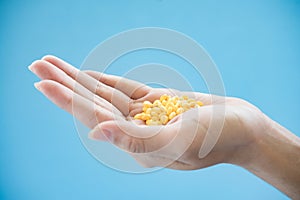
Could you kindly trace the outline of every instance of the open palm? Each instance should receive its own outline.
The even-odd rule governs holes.
[[[92,130],[90,134],[90,138],[101,140],[108,140],[129,153],[142,165],[148,167],[157,166],[161,166],[179,169],[196,169],[201,168],[222,162],[229,162],[228,157],[234,158],[233,154],[239,148],[245,144],[250,143],[250,139],[246,130],[250,129],[251,124],[244,123],[245,119],[249,118],[249,114],[256,115],[261,112],[249,103],[235,98],[217,98],[213,99],[211,95],[201,93],[189,92],[183,92],[171,89],[155,89],[138,82],[117,76],[109,75],[93,71],[81,71],[60,59],[53,56],[45,56],[44,58],[31,64],[30,69],[43,80],[35,85],[40,91],[58,106],[70,113]],[[205,106],[198,108],[192,109],[174,118],[166,126],[146,126],[143,121],[137,120],[133,120],[133,116],[142,111],[142,104],[145,100],[152,101],[158,99],[162,94],[177,95],[185,95],[194,98],[203,102]],[[210,154],[203,159],[199,159],[198,154],[200,147],[212,121],[223,126],[221,131],[220,138],[215,138],[216,144]],[[213,110],[220,110],[219,117],[212,119]]]

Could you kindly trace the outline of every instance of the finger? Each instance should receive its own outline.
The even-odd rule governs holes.
[[[63,71],[68,75],[74,79],[76,79],[77,74],[81,71],[80,70],[74,67],[70,64],[57,57],[51,55],[47,55],[42,58],[42,60],[43,60],[53,64],[54,65],[59,68]]]
[[[127,121],[123,122],[111,121],[102,123],[96,126],[90,133],[90,138],[105,138],[113,144],[125,151],[135,158],[142,166],[151,167],[159,166],[160,167],[164,167],[171,166],[171,164],[180,159],[182,163],[188,163],[188,158],[192,156],[188,149],[193,142],[197,133],[197,125],[195,131],[189,129],[190,124],[198,124],[198,122],[191,122],[191,120],[182,121],[182,124],[178,123],[165,126],[154,126],[150,127],[146,126],[137,126]],[[149,135],[153,135],[152,137],[148,137]],[[188,123],[189,125],[183,125]],[[192,154],[194,155],[195,150]]]
[[[151,89],[149,86],[133,80],[127,79],[123,77],[112,75],[102,73],[94,71],[92,71],[86,70],[88,71],[83,71],[94,78],[99,81],[103,83],[119,90],[128,96],[133,99],[138,99],[146,95]]]
[[[96,80],[101,82],[107,85],[117,89],[121,91],[128,96],[134,99],[137,99],[146,94],[150,89],[150,87],[136,81],[130,80],[122,77],[111,75],[104,74],[99,72],[91,71],[87,71],[85,72],[96,79]],[[54,56],[48,55],[41,58],[53,64],[58,67],[64,71],[69,75],[75,79],[79,71],[79,70],[75,68],[71,65],[56,57]],[[115,87],[118,86],[118,88]]]
[[[174,89],[161,89],[157,90],[153,93],[150,92],[151,88],[148,86],[133,80],[130,80],[122,77],[111,75],[106,74],[94,71],[83,71],[98,80],[110,86],[117,88],[130,97],[134,99],[147,100],[153,101],[159,98],[161,95],[166,94],[173,96],[175,95],[180,96],[188,96],[189,98],[193,98],[197,100],[202,101],[205,105],[209,105],[213,103],[212,102],[216,103],[223,102],[223,101],[222,97],[221,97],[214,95],[197,92],[181,91]],[[121,86],[118,88],[115,86],[117,85]]]
[[[43,80],[52,80],[58,82],[63,85],[79,94],[80,95],[95,103],[105,109],[109,111],[112,111],[117,114],[121,115],[121,113],[113,106],[110,103],[96,95],[95,95],[89,90],[84,87],[80,84],[78,83],[64,72],[50,63],[42,60],[37,60],[30,65],[29,69],[34,73],[40,78]]]
[[[102,109],[89,100],[73,92],[73,91],[57,82],[50,80],[44,80],[35,84],[35,87],[45,95],[49,99],[55,104],[59,107],[73,115],[80,121],[88,127],[93,128],[99,123],[104,121],[113,120],[116,118],[119,119],[119,117],[114,115],[110,112],[106,110]]]
[[[129,121],[109,121],[111,122],[106,122],[98,124],[90,133],[90,137],[95,139],[100,138],[105,138],[118,147],[130,153],[149,153],[160,149],[168,144],[176,134],[176,131],[173,131],[173,126],[151,126],[151,127],[143,125],[137,125]]]
[[[87,74],[82,72],[76,68],[60,59],[56,57],[52,56],[46,56],[42,58],[42,59],[54,65],[58,68],[65,72],[67,74],[73,79],[75,80],[93,93],[95,93],[106,100],[111,103],[126,116],[128,115],[129,111],[129,103],[131,100],[128,96],[118,90],[117,90],[98,81]]]

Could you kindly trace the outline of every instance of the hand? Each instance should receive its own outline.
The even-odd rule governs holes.
[[[69,64],[53,56],[47,56],[33,63],[28,68],[43,80],[35,85],[41,92],[58,106],[70,113],[91,129],[90,137],[97,140],[109,141],[131,154],[140,164],[146,167],[159,166],[183,170],[198,169],[224,162],[238,165],[247,169],[295,199],[300,197],[300,172],[299,168],[300,160],[300,139],[262,113],[259,109],[242,99],[227,97],[222,97],[194,92],[184,92],[166,89],[155,89],[138,82],[120,77],[92,71],[80,71]],[[162,94],[177,95],[185,95],[203,102],[204,106],[190,110],[174,118],[164,126],[146,126],[141,120],[133,120],[134,115],[142,111],[142,102],[146,100],[151,101],[158,99]]]
[[[235,98],[223,98],[202,93],[188,92],[166,89],[155,89],[138,82],[120,77],[92,71],[81,71],[60,59],[53,56],[47,56],[31,64],[30,70],[43,80],[35,86],[46,96],[58,106],[72,114],[92,130],[89,137],[98,140],[108,140],[131,154],[142,165],[146,167],[162,166],[177,169],[197,169],[224,162],[243,162],[247,160],[242,152],[247,151],[254,139],[252,132],[259,129],[263,131],[268,128],[264,115],[254,106],[242,100]],[[192,109],[174,118],[166,126],[146,126],[141,120],[133,120],[134,115],[142,111],[142,104],[144,100],[153,101],[157,99],[163,94],[176,95],[186,95],[204,102],[204,107]],[[214,109],[224,111],[217,116],[213,116],[214,122],[225,122],[221,130],[219,139],[215,137],[216,143],[211,152],[204,158],[200,159],[198,154],[206,134],[216,134],[208,127],[211,123]]]

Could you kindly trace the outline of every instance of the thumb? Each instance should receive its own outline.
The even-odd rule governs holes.
[[[176,135],[173,130],[173,125],[161,126],[154,126],[138,125],[129,121],[107,121],[99,124],[90,132],[89,137],[98,140],[105,140],[110,142],[125,151],[132,153],[147,153],[152,152],[158,150],[168,144]]]

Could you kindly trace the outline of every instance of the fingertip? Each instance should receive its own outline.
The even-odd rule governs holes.
[[[100,133],[109,140],[112,141],[116,138],[125,135],[129,135],[129,136],[131,135],[127,133],[132,131],[131,124],[132,126],[132,124],[122,120],[120,121],[109,121],[103,122],[97,126],[97,127],[95,130],[95,134],[99,134]],[[128,130],[130,130],[131,128],[131,131]]]
[[[41,80],[43,81],[36,82],[34,83],[34,87],[38,90],[43,93],[46,86],[49,85],[53,84],[51,80]]]
[[[88,138],[92,140],[103,141],[108,141],[108,139],[103,133],[99,132],[91,132],[88,134]]]
[[[40,88],[41,83],[40,82],[36,82],[35,84],[34,82],[34,86],[37,90],[41,91],[41,86]]]
[[[58,83],[54,82],[56,81],[48,80],[42,80],[38,82],[36,82],[34,83],[34,87],[38,90],[43,93],[47,96],[49,96],[46,94],[50,93],[54,93],[56,91],[52,91],[58,88],[59,87]]]
[[[112,139],[112,135],[111,131],[106,128],[102,128],[101,124],[98,125],[89,133],[88,138],[95,140],[106,141],[108,141]]]
[[[43,56],[41,60],[49,61],[53,59],[57,59],[58,58],[53,55],[49,54],[48,54],[44,56]]]
[[[43,60],[36,60],[32,62],[28,67],[29,70],[35,74],[40,78],[42,79],[43,75],[48,73],[49,63],[47,61]]]
[[[42,61],[38,60],[36,60],[32,62],[28,67],[28,68],[31,72],[36,73],[36,68],[35,70],[36,67],[34,66],[40,65],[38,64]]]
[[[123,136],[130,137],[138,139],[144,139],[152,137],[158,134],[163,130],[163,126],[152,126],[140,125],[132,122],[132,121],[123,120],[121,121],[110,121],[102,123],[101,122],[101,127],[99,127],[103,132],[107,131],[111,133],[104,133],[107,134],[112,134],[112,137],[116,137]]]
[[[32,64],[28,66],[29,71],[33,72],[33,70],[32,67],[33,69]]]

